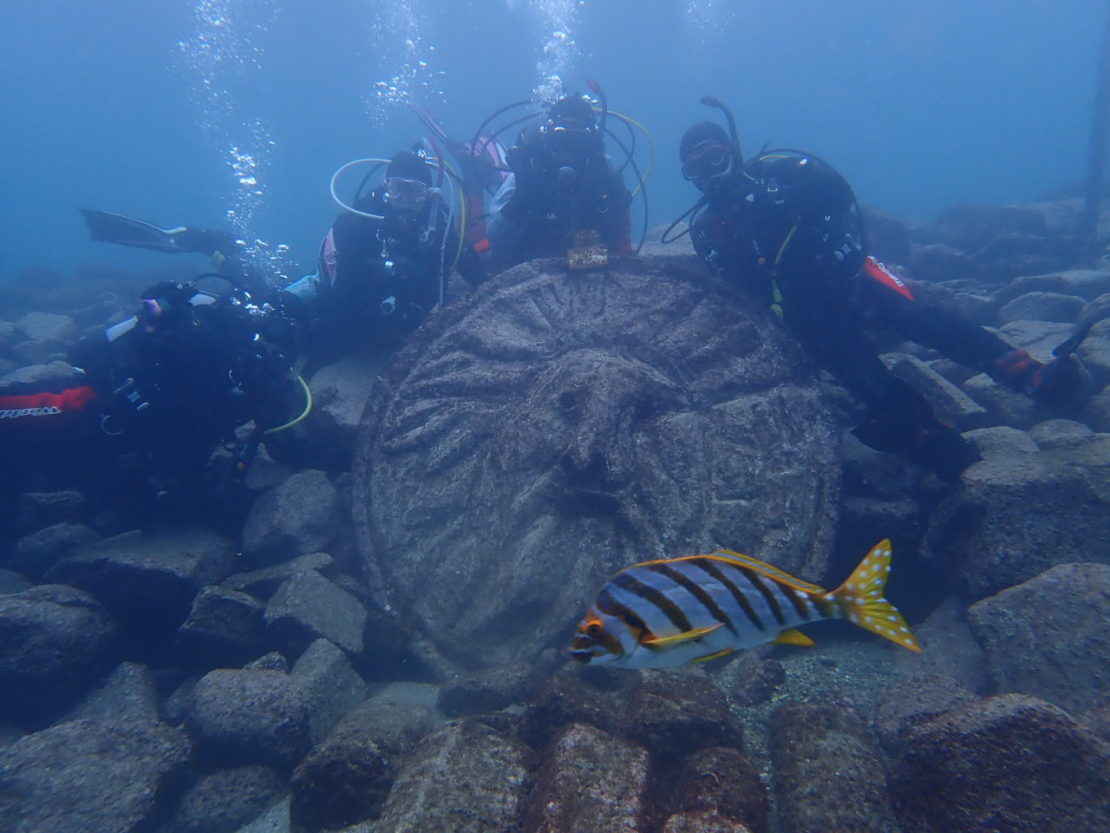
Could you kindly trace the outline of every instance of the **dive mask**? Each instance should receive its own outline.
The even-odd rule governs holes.
[[[682,165],[682,174],[684,178],[695,183],[726,175],[732,171],[733,152],[728,146],[703,142],[695,147],[692,153]]]
[[[424,207],[430,190],[426,183],[420,180],[398,177],[390,177],[385,180],[385,192],[386,200],[390,206],[402,211],[416,211]]]

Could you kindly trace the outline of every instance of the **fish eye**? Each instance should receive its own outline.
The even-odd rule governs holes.
[[[600,622],[596,620],[593,620],[588,623],[584,631],[586,635],[592,638],[597,638],[602,633],[602,626]]]

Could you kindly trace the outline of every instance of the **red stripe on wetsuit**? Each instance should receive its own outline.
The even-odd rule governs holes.
[[[869,255],[865,260],[862,269],[868,276],[902,295],[911,301],[916,300],[906,283],[883,264]]]
[[[96,392],[91,386],[73,387],[57,393],[41,393],[0,397],[0,424],[24,423],[33,422],[37,424],[57,421],[72,413],[83,410],[86,405],[96,397]]]

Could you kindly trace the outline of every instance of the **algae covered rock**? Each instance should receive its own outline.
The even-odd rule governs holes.
[[[811,366],[768,311],[700,273],[673,263],[632,260],[600,273],[567,273],[556,261],[535,261],[509,270],[427,321],[383,372],[366,409],[354,473],[354,520],[377,603],[397,611],[444,655],[462,665],[479,668],[531,659],[548,645],[561,645],[571,624],[611,573],[635,561],[729,548],[744,551],[808,578],[822,575],[835,516],[839,476],[834,432]]]

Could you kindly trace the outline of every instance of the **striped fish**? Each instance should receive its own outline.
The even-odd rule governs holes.
[[[709,660],[769,642],[805,645],[815,644],[796,627],[825,619],[845,619],[913,651],[921,650],[899,611],[882,597],[892,563],[890,539],[877,543],[840,587],[831,591],[800,580],[768,564],[732,551],[639,563],[617,573],[605,585],[579,625],[571,646],[572,657],[581,664],[605,664],[627,668],[659,668]]]

